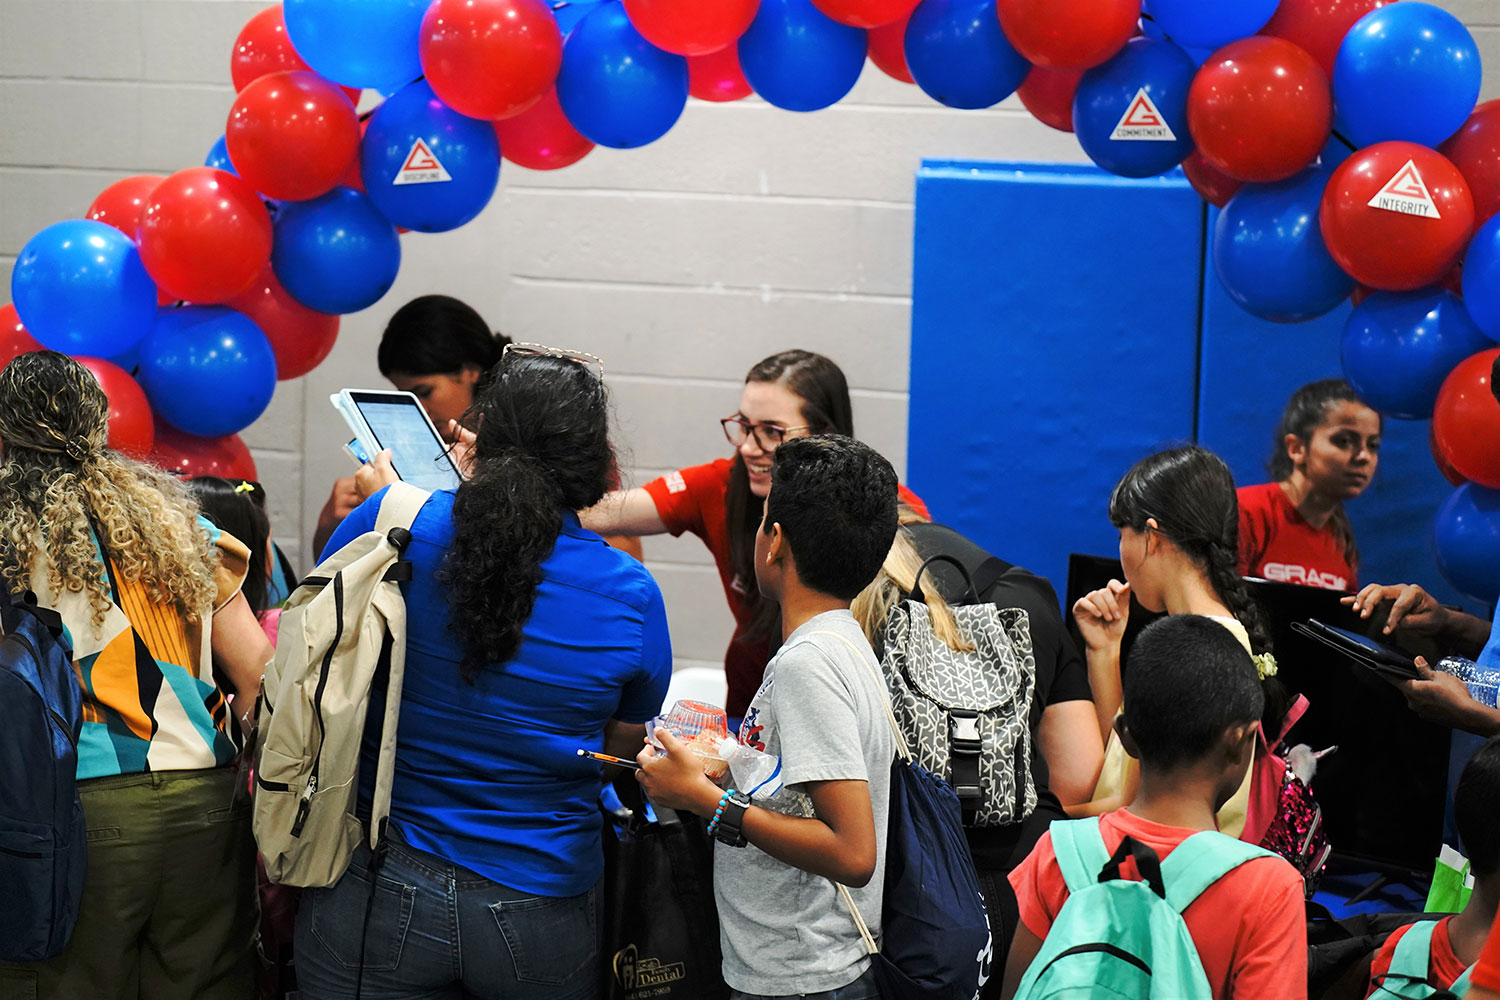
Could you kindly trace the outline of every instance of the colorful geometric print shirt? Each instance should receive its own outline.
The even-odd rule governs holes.
[[[210,651],[211,617],[187,622],[173,605],[154,600],[140,583],[123,577],[113,565],[104,583],[113,600],[102,628],[95,628],[87,593],[54,593],[49,586],[45,552],[40,554],[31,572],[38,603],[59,612],[73,645],[75,671],[83,692],[83,727],[78,749],[78,779],[152,771],[205,769],[231,764],[236,752],[228,734],[232,719],[228,704],[214,681]],[[198,524],[218,551],[221,559],[213,574],[216,587],[215,612],[239,592],[248,563],[248,549],[200,516]]]

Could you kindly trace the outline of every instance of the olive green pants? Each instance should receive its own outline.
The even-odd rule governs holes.
[[[235,773],[226,769],[156,772],[91,779],[79,785],[87,829],[87,873],[79,917],[66,950],[48,961],[21,965],[0,964],[0,1000],[250,1000],[254,995],[254,939],[257,925],[256,870],[248,800],[233,801]]]

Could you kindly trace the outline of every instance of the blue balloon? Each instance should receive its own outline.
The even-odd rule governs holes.
[[[1470,242],[1462,267],[1462,288],[1464,300],[1471,318],[1491,340],[1500,341],[1500,215],[1495,215],[1480,226]]]
[[[234,167],[228,153],[226,139],[222,134],[216,141],[205,159],[204,164],[206,166],[225,171],[238,176],[238,172]]]
[[[624,149],[644,146],[666,134],[680,117],[688,97],[687,59],[652,45],[631,25],[621,3],[604,3],[593,6],[573,28],[565,42],[556,90],[561,109],[570,123],[589,140],[601,146]]]
[[[1182,46],[1215,49],[1235,40],[1256,34],[1271,19],[1280,0],[1145,0],[1143,12],[1150,17],[1145,21],[1148,35],[1154,31]]]
[[[211,437],[237,433],[255,421],[268,406],[276,386],[277,368],[271,345],[259,327],[245,315],[224,306],[189,306],[161,309],[155,327],[142,344],[138,379],[158,417],[188,434]]]
[[[420,27],[431,0],[284,0],[283,6],[287,35],[297,52],[319,75],[344,86],[375,89],[389,94],[423,75],[419,55]]]
[[[995,0],[922,0],[912,12],[904,36],[904,49],[909,70],[921,89],[940,103],[954,108],[973,109],[990,107],[1014,93],[1031,69],[1030,63],[1014,49],[1001,30]]]
[[[55,223],[41,230],[26,243],[16,261],[11,278],[11,298],[21,322],[38,342],[53,350],[75,355],[108,357],[127,352],[151,330],[156,318],[156,287],[144,267],[135,243],[113,227],[98,221],[74,219]]]
[[[271,262],[275,275],[290,295],[309,309],[330,314],[358,312],[377,302],[395,282],[402,254],[396,230],[365,195],[349,187],[338,187],[314,200],[286,204],[276,220]]]
[[[754,91],[769,103],[785,110],[806,112],[823,109],[836,103],[854,87],[864,66],[869,41],[865,30],[838,23],[824,14],[808,0],[761,0],[754,20],[738,42],[738,54],[742,72]]]
[[[1446,580],[1459,591],[1491,607],[1500,597],[1500,492],[1470,483],[1457,488],[1439,510],[1434,523],[1434,536],[1438,566]]]
[[[1386,416],[1400,419],[1419,420],[1431,418],[1440,387],[1455,365],[1472,354],[1493,346],[1473,323],[1459,298],[1444,289],[1434,287],[1405,292],[1373,292],[1349,315],[1340,344],[1344,376],[1358,395],[1371,407]]]
[[[425,80],[410,83],[379,106],[369,120],[360,150],[362,178],[371,202],[395,225],[419,232],[441,232],[455,229],[477,216],[489,202],[498,182],[500,167],[499,143],[492,123],[461,115],[440,101]]]
[[[1301,322],[1327,313],[1349,297],[1355,282],[1332,260],[1321,235],[1318,209],[1331,170],[1312,168],[1279,183],[1243,186],[1218,215],[1212,239],[1213,264],[1222,286],[1240,307],[1261,318],[1277,322]]]
[[[1372,10],[1353,25],[1341,44],[1335,62],[1332,84],[1336,108],[1346,136],[1360,148],[1386,140],[1403,140],[1435,147],[1459,129],[1474,108],[1481,89],[1481,67],[1478,49],[1470,32],[1455,16],[1440,8],[1417,0],[1408,0]]]
[[[1074,125],[1080,144],[1092,161],[1109,172],[1128,177],[1156,176],[1181,163],[1194,149],[1186,112],[1188,91],[1197,69],[1189,55],[1172,42],[1138,37],[1130,40],[1115,57],[1084,73],[1074,97]]]
[[[559,0],[552,5],[553,14],[560,31],[565,38],[579,22],[605,0]]]

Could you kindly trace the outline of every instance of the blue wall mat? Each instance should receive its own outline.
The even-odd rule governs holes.
[[[1062,595],[1069,552],[1113,553],[1118,542],[1105,514],[1109,491],[1126,468],[1156,445],[1193,436],[1203,205],[1180,175],[1142,180],[1115,177],[1090,166],[927,161],[917,176],[908,480],[938,518],[1002,557],[1049,577]]]
[[[1285,325],[1261,320],[1240,309],[1223,290],[1209,262],[1205,273],[1199,404],[1199,442],[1223,456],[1241,485],[1265,482],[1273,435],[1285,403],[1294,390],[1307,382],[1341,375],[1340,339],[1351,306],[1342,305],[1326,316],[1305,323]],[[1429,421],[1386,420],[1380,463],[1373,485],[1347,508],[1362,550],[1361,582],[1419,582],[1446,603],[1461,603],[1476,613],[1488,614],[1448,586],[1436,569],[1432,535],[1432,515],[1453,490],[1437,470],[1428,447]],[[1211,234],[1218,210],[1210,208],[1207,233]]]
[[[1297,385],[1339,373],[1338,343],[1348,306],[1307,324],[1284,326],[1255,319],[1232,304],[1206,261],[1204,207],[1179,173],[1148,180],[1120,179],[1089,166],[927,160],[917,177],[908,480],[936,516],[1002,557],[1050,577],[1062,596],[1068,552],[1114,553],[1118,540],[1104,513],[1110,488],[1131,463],[1158,445],[1195,437],[1224,456],[1241,484],[1263,482],[1271,435],[1287,398]],[[1463,602],[1435,569],[1431,517],[1450,491],[1427,452],[1428,422],[1387,421],[1380,470],[1370,491],[1348,507],[1365,557],[1361,578],[1367,582],[1421,582],[1446,602]]]

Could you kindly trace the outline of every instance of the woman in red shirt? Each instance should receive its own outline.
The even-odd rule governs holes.
[[[831,432],[853,437],[852,410],[846,377],[833,361],[813,352],[791,349],[764,359],[749,370],[736,412],[720,421],[735,456],[675,471],[639,487],[614,493],[582,516],[585,526],[602,534],[637,535],[690,532],[703,540],[713,555],[736,626],[724,658],[728,685],[726,712],[732,719],[741,717],[759,686],[772,651],[772,636],[778,634],[779,607],[761,596],[756,586],[753,562],[755,535],[762,517],[762,501],[770,490],[772,455],[784,439]],[[901,486],[901,500],[927,515],[921,501]]]
[[[1274,482],[1239,488],[1239,568],[1242,575],[1337,590],[1357,590],[1358,549],[1343,503],[1365,491],[1377,469],[1383,418],[1359,400],[1343,379],[1328,379],[1302,386],[1289,400],[1276,434],[1269,470]]]

